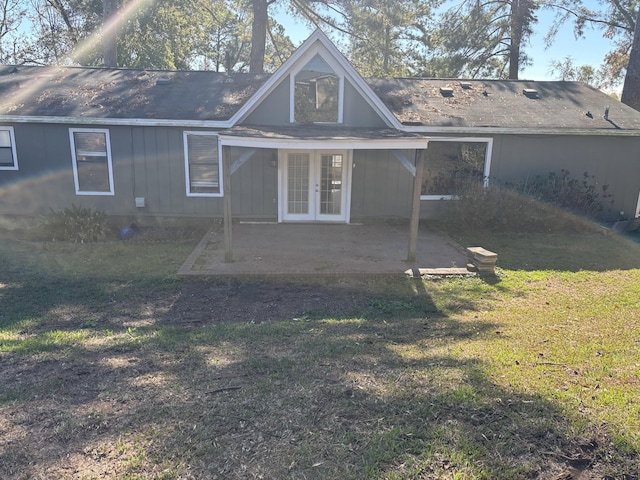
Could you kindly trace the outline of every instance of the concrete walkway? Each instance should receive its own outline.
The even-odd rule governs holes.
[[[305,275],[387,275],[409,273],[422,269],[421,274],[466,274],[467,259],[461,247],[421,226],[418,239],[417,262],[407,262],[409,231],[408,225],[384,224],[364,225],[310,224],[241,224],[233,224],[233,262],[224,263],[224,234],[222,226],[217,226],[204,237],[179,270],[179,275],[238,276]]]

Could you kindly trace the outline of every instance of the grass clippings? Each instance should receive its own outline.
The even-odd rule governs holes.
[[[87,245],[55,244],[8,239],[0,244],[0,473],[2,479],[56,478],[61,479],[247,479],[578,478],[637,478],[639,471],[640,429],[640,246],[601,235],[576,243],[576,237],[483,237],[478,244],[498,251],[500,268],[496,278],[410,279],[341,279],[312,281],[251,281],[179,280],[174,273],[198,241],[187,238],[164,242],[150,236],[133,241]],[[565,254],[535,264],[536,255],[562,249]],[[589,251],[589,269],[579,269],[577,256]]]

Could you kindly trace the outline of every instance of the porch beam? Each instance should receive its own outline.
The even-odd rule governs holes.
[[[233,261],[232,234],[231,182],[231,174],[230,147],[222,148],[223,162],[223,188],[224,210],[223,216],[224,238],[225,251],[224,260],[225,263],[229,263]]]
[[[414,178],[416,174],[416,166],[408,159],[404,153],[398,150],[391,150],[391,152],[409,172]]]
[[[416,151],[416,160],[415,164],[416,172],[414,178],[412,208],[410,222],[409,244],[407,260],[409,262],[415,262],[417,258],[417,250],[418,234],[420,215],[421,191],[424,168],[424,162],[425,150],[421,149]]]
[[[239,158],[232,164],[230,173],[233,174],[245,163],[247,162],[256,151],[255,147],[249,149],[245,150]]]

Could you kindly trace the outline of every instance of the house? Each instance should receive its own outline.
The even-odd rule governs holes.
[[[520,180],[565,169],[579,177],[585,171],[610,188],[616,210],[631,216],[640,216],[640,113],[582,83],[410,78],[362,78],[324,34],[317,29],[273,75],[200,72],[18,66],[0,66],[0,214],[33,215],[75,204],[99,209],[111,215],[140,218],[171,217],[224,217],[256,221],[349,223],[379,217],[419,218],[428,216],[446,200],[455,198],[457,186],[469,180]]]

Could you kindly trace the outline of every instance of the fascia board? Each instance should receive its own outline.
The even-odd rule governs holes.
[[[281,149],[337,149],[360,150],[412,149],[424,149],[428,147],[429,138],[414,138],[384,139],[380,140],[370,139],[339,138],[333,139],[293,139],[271,138],[256,138],[248,137],[228,136],[221,134],[219,135],[221,145],[226,146]]]
[[[435,134],[449,134],[482,135],[500,134],[509,135],[542,135],[565,136],[569,135],[576,136],[593,136],[632,137],[636,136],[640,137],[640,130],[610,129],[595,129],[591,130],[581,129],[519,128],[489,127],[446,127],[402,126],[398,129],[404,132],[426,134],[431,136]]]
[[[28,116],[22,116],[0,115],[0,122],[5,123],[39,123],[62,124],[97,125],[136,126],[152,126],[175,127],[223,129],[231,128],[233,125],[228,121],[177,120],[165,119],[146,119],[134,118],[130,119],[114,118],[66,117]]]

